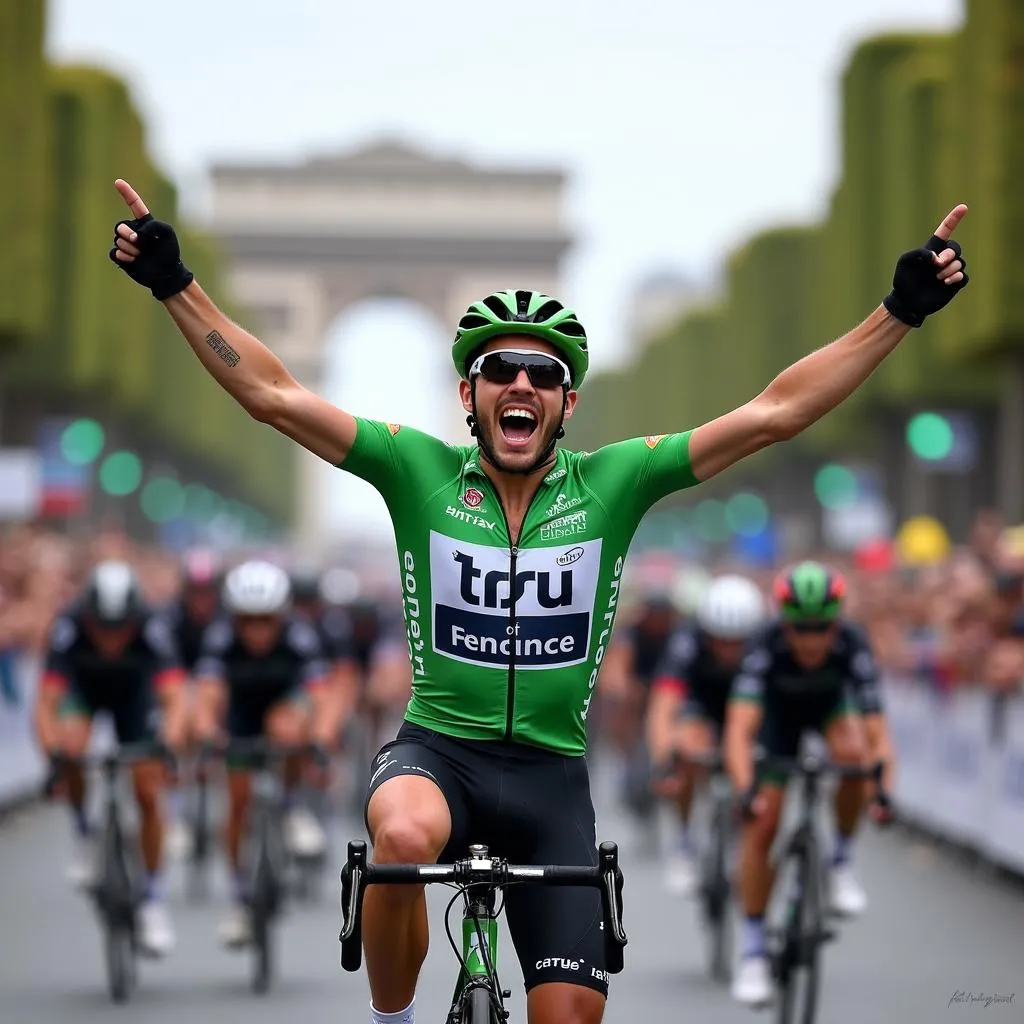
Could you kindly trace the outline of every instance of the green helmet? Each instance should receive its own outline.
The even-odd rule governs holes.
[[[520,334],[538,337],[552,344],[568,362],[573,388],[580,388],[589,364],[586,334],[574,311],[562,305],[558,300],[539,292],[524,290],[507,290],[494,293],[471,305],[460,321],[452,349],[453,362],[461,378],[467,378],[469,358],[481,344],[498,335]]]
[[[816,620],[832,620],[839,617],[846,591],[844,578],[818,562],[806,561],[778,576],[773,587],[773,596],[783,617],[789,621]]]

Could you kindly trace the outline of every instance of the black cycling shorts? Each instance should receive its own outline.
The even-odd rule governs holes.
[[[715,731],[719,737],[723,734],[725,722],[727,703],[727,699],[717,698],[711,701],[699,692],[689,692],[685,700],[679,716],[685,719],[698,719],[707,722]]]
[[[493,854],[519,864],[597,865],[596,826],[586,760],[520,744],[454,739],[406,721],[393,742],[383,746],[374,763],[366,801],[386,781],[400,775],[427,775],[438,785],[447,802],[452,822],[451,837],[438,862],[445,863],[467,856],[469,844],[485,844]],[[526,991],[542,983],[559,982],[580,985],[607,995],[601,898],[596,888],[512,885],[506,889],[504,905],[509,931],[523,971]]]
[[[264,733],[266,717],[273,708],[282,703],[301,702],[305,699],[305,691],[301,684],[290,684],[279,688],[261,688],[248,692],[239,690],[229,691],[226,719],[226,729],[229,736],[235,739],[249,739],[261,737]]]

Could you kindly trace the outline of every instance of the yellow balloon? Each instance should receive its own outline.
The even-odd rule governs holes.
[[[928,516],[918,516],[905,521],[897,536],[897,547],[902,560],[909,565],[929,565],[941,562],[948,556],[951,545],[950,539],[943,525],[937,520]]]

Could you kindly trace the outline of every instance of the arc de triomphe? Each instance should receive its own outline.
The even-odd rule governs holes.
[[[278,352],[293,374],[316,391],[322,381],[325,334],[336,317],[352,304],[373,297],[403,297],[419,303],[452,331],[469,303],[497,288],[526,287],[559,295],[559,264],[571,241],[563,225],[563,173],[552,170],[483,169],[458,160],[433,157],[395,141],[382,141],[346,155],[318,157],[296,165],[218,165],[212,168],[211,232],[219,238],[229,259],[229,282],[237,298],[254,314],[262,338]],[[318,552],[326,539],[325,502],[319,492],[323,464],[303,452],[300,463],[297,535],[303,548]],[[461,409],[453,402],[451,437],[466,437]]]

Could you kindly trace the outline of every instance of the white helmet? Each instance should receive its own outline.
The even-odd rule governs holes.
[[[234,615],[269,615],[283,612],[288,608],[290,600],[290,583],[287,573],[279,567],[266,561],[252,560],[239,565],[228,573],[224,583],[223,599],[226,610]]]
[[[745,640],[755,633],[765,620],[765,602],[759,588],[751,581],[739,575],[723,575],[713,580],[706,592],[697,611],[697,621],[700,628],[713,637],[724,640]]]

